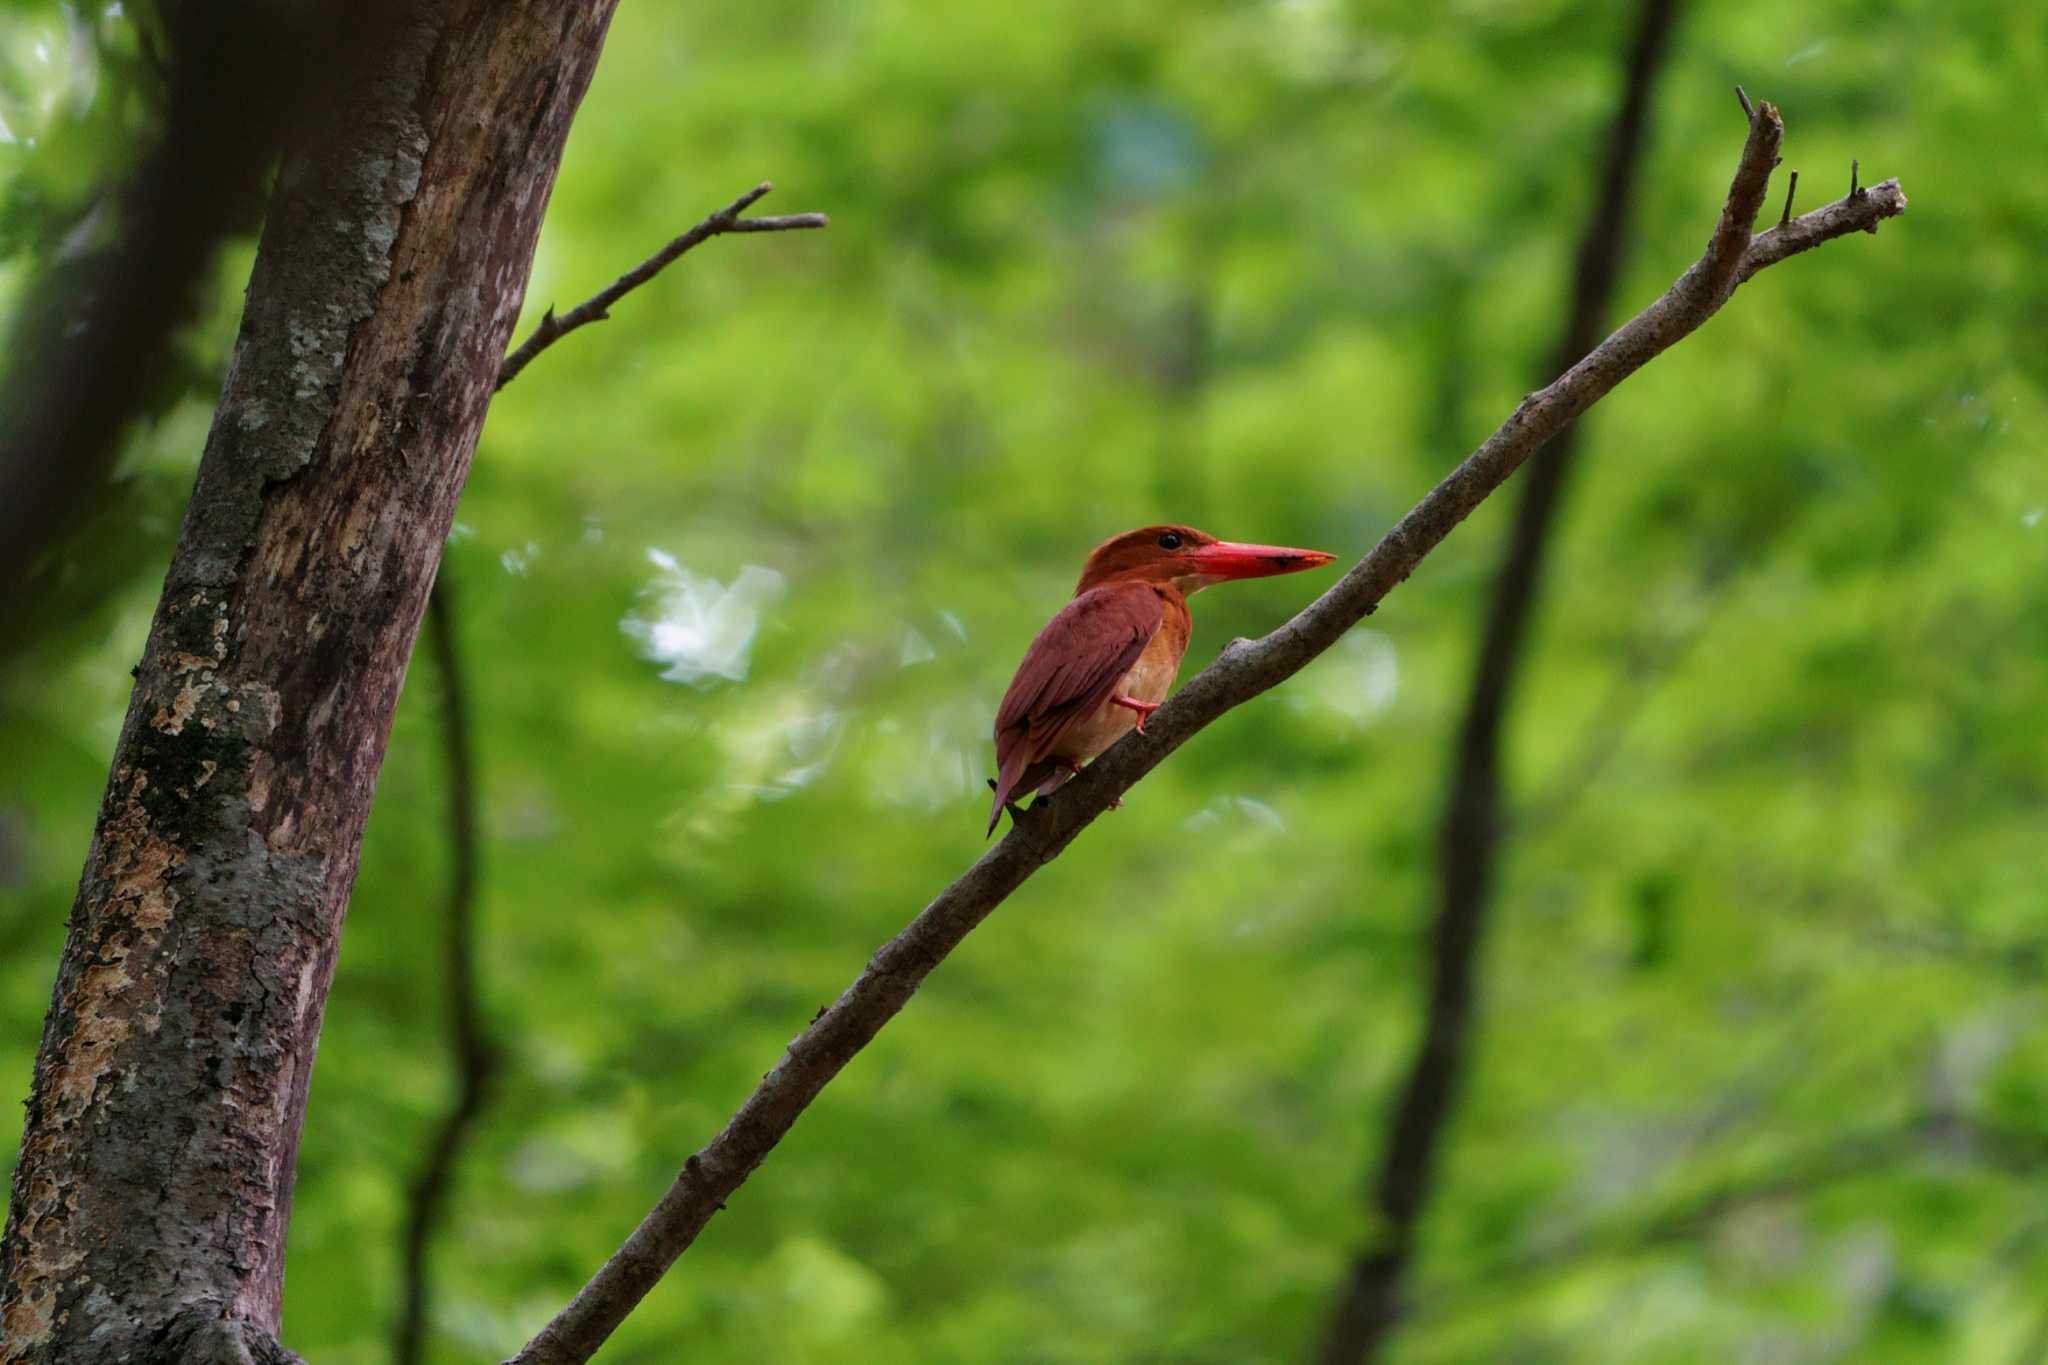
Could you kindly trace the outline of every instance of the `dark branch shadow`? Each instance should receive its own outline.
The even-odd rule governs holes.
[[[1575,423],[1530,459],[1510,539],[1495,584],[1439,834],[1442,897],[1432,931],[1432,972],[1423,1034],[1391,1116],[1379,1172],[1367,1196],[1375,1234],[1356,1259],[1330,1319],[1319,1358],[1328,1365],[1349,1365],[1374,1358],[1398,1323],[1418,1225],[1431,1195],[1440,1148],[1466,1071],[1480,951],[1502,822],[1501,739],[1580,429]],[[1610,135],[1598,199],[1579,249],[1571,313],[1544,378],[1565,372],[1600,342],[1621,268],[1633,191],[1647,134],[1651,98],[1679,8],[1678,0],[1646,0],[1628,61],[1625,92]]]
[[[426,1159],[411,1187],[403,1239],[403,1303],[393,1336],[393,1359],[401,1365],[416,1365],[422,1358],[433,1305],[428,1246],[443,1219],[462,1150],[491,1095],[499,1054],[478,1000],[475,940],[475,904],[481,854],[469,698],[457,637],[452,584],[444,561],[429,600],[429,637],[442,687],[444,751],[449,785],[448,828],[451,870],[443,930],[443,963],[446,985],[446,1021],[457,1074],[454,1100],[437,1128]]]

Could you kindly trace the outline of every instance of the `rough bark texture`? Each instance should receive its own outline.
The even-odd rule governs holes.
[[[6,1360],[278,1360],[285,1235],[307,1087],[360,840],[410,650],[521,297],[540,220],[571,118],[592,73],[612,7],[608,0],[476,1],[408,6],[377,71],[358,81],[325,127],[287,158],[260,246],[236,353],[145,651],[76,904],[37,1063],[0,1265]]]
[[[1374,1237],[1360,1252],[1338,1297],[1319,1356],[1324,1365],[1347,1365],[1372,1359],[1398,1323],[1418,1226],[1433,1191],[1437,1161],[1466,1072],[1481,953],[1501,822],[1500,745],[1552,536],[1582,429],[1573,425],[1530,460],[1507,549],[1496,577],[1439,831],[1440,900],[1429,938],[1430,974],[1422,1032],[1399,1095],[1389,1114],[1385,1148],[1367,1198]],[[1674,25],[1679,0],[1646,0],[1627,62],[1625,88],[1610,135],[1598,196],[1578,252],[1571,310],[1545,374],[1563,374],[1599,342],[1621,268],[1635,181],[1648,129],[1650,98]]]
[[[1670,289],[1545,389],[1528,395],[1500,427],[1397,523],[1338,583],[1284,625],[1257,641],[1237,640],[1149,719],[1146,734],[1126,736],[1048,801],[1037,802],[1011,831],[876,953],[860,976],[793,1041],[723,1129],[686,1162],[668,1191],[577,1295],[515,1358],[516,1365],[555,1365],[586,1360],[596,1351],[774,1148],[816,1096],[904,1006],[926,976],[1016,888],[1056,857],[1120,796],[1213,720],[1293,676],[1378,606],[1457,525],[1541,446],[1633,373],[1704,324],[1755,270],[1852,231],[1869,231],[1906,210],[1906,198],[1894,179],[1751,238],[1784,132],[1777,110],[1762,103],[1749,119],[1747,140],[1708,250]]]

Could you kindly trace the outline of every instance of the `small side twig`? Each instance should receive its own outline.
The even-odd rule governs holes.
[[[764,181],[686,231],[582,304],[559,316],[550,307],[529,337],[504,359],[493,391],[503,388],[543,351],[572,330],[609,318],[609,308],[630,292],[647,283],[676,259],[711,237],[733,233],[771,232],[823,228],[830,223],[825,213],[808,213],[745,219],[739,215],[770,192],[773,184]]]
[[[450,793],[449,826],[452,878],[447,898],[444,943],[448,1028],[457,1069],[456,1096],[436,1131],[426,1159],[410,1191],[403,1240],[403,1306],[394,1328],[393,1355],[397,1365],[416,1365],[423,1357],[431,1307],[429,1244],[443,1213],[463,1147],[488,1100],[500,1055],[480,1005],[475,958],[475,907],[480,845],[474,751],[470,735],[469,696],[455,633],[454,588],[444,561],[429,601],[429,635],[444,690],[443,724]],[[707,238],[726,233],[779,231],[827,226],[826,215],[816,213],[749,219],[739,216],[773,188],[764,181],[688,230],[589,300],[559,317],[550,308],[535,331],[503,361],[493,391],[502,389],[542,351],[573,330],[608,317],[610,306]]]
[[[1760,270],[1833,239],[1858,231],[1875,234],[1879,222],[1904,212],[1909,202],[1895,177],[1876,185],[1855,190],[1848,196],[1761,233],[1751,240],[1736,272],[1734,284],[1741,285]]]
[[[1789,224],[1795,197],[1799,172],[1794,169],[1789,172],[1788,187],[1785,203],[1778,226],[1783,227]]]

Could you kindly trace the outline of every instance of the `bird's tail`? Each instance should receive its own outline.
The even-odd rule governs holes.
[[[997,779],[991,781],[990,785],[995,791],[985,838],[991,838],[1011,793],[1015,789],[1023,767],[1022,756],[1017,755],[1003,765]]]
[[[995,838],[995,825],[1004,818],[1004,810],[1014,792],[1031,793],[1057,765],[1048,759],[1038,759],[1035,764],[1024,744],[1006,754],[989,787],[995,788],[995,801],[989,808],[989,839]]]

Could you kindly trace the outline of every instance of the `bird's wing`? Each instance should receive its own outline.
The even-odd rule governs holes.
[[[1077,596],[1057,613],[1030,646],[999,708],[994,730],[999,772],[990,825],[991,830],[1026,769],[1047,757],[1071,727],[1095,713],[1110,697],[1117,683],[1133,666],[1163,622],[1158,594],[1142,583],[1101,585]]]

